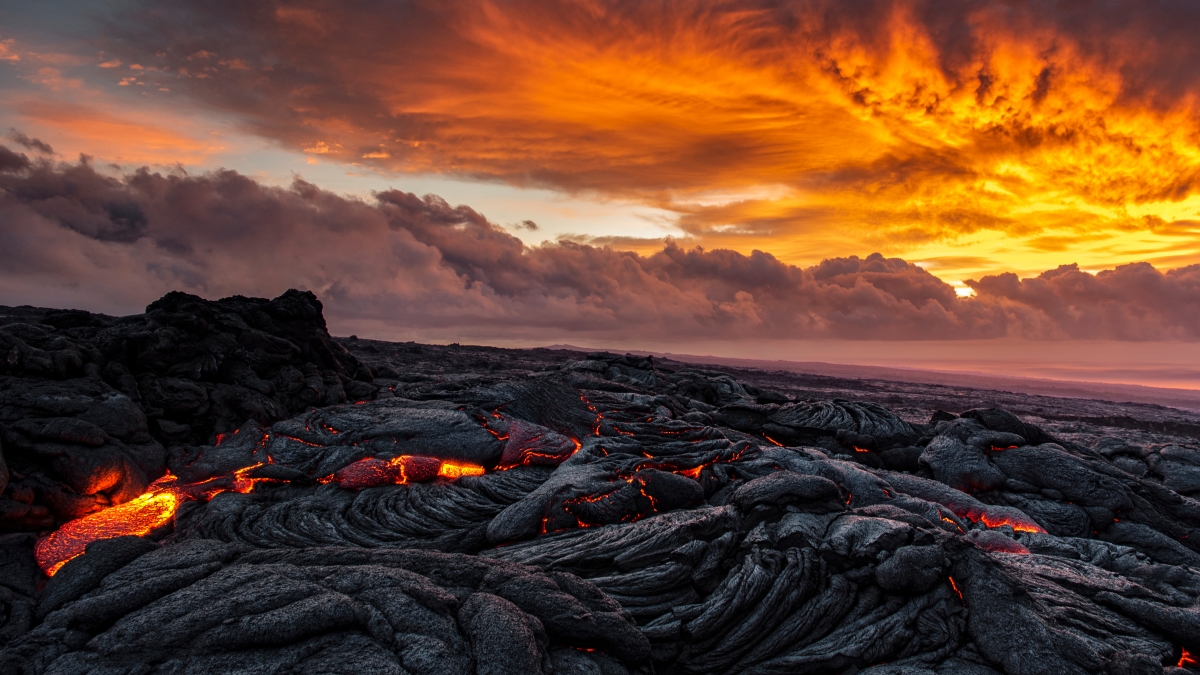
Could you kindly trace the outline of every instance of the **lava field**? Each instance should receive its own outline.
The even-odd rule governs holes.
[[[1200,671],[1200,415],[1158,406],[712,368],[626,355],[331,339],[315,295],[290,290],[275,300],[236,297],[213,301],[173,292],[130,318],[27,307],[0,308],[0,673],[85,674],[209,673],[584,674],[1142,675]]]

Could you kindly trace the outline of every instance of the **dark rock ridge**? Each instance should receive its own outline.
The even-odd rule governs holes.
[[[169,458],[164,446],[213,443],[218,435],[232,432],[250,420],[267,425],[314,406],[325,406],[374,396],[370,372],[328,335],[319,301],[309,292],[290,291],[273,300],[234,297],[212,302],[182,293],[171,293],[148,306],[145,314],[116,319],[80,311],[10,311],[0,329],[0,428],[4,463],[0,465],[0,530],[42,530],[141,494],[151,481],[163,475]]]
[[[807,673],[893,675],[1189,673],[1200,650],[1200,476],[1200,454],[1185,412],[1036,397],[1042,413],[1078,424],[1065,434],[994,406],[945,406],[945,387],[906,399],[898,416],[867,386],[861,399],[796,397],[798,387],[764,386],[775,374],[712,371],[633,356],[330,340],[313,296],[290,291],[274,301],[235,298],[214,302],[172,293],[138,317],[114,319],[84,313],[23,311],[0,330],[17,351],[4,376],[4,455],[13,474],[3,498],[14,505],[0,524],[1,643],[0,673]],[[188,491],[170,523],[146,534],[97,541],[46,581],[32,559],[33,531],[51,529],[71,514],[127,500],[168,469]],[[1179,436],[1146,436],[1125,418],[1160,423],[1170,415]],[[483,475],[439,474],[439,466],[482,466]],[[1110,427],[1087,426],[1082,417],[1123,419]],[[58,493],[92,505],[66,512]],[[254,488],[229,489],[234,474]]]

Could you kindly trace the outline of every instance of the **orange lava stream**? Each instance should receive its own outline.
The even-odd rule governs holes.
[[[957,594],[961,601],[963,600],[963,596],[955,581],[952,577],[948,577],[949,582],[953,590]]]
[[[155,481],[144,494],[130,501],[70,521],[37,542],[34,552],[38,565],[47,576],[52,576],[68,561],[83,554],[88,544],[99,540],[131,535],[144,536],[171,521],[181,503],[192,499],[206,501],[223,492],[250,493],[259,483],[274,481],[270,479],[250,477],[249,473],[264,464],[259,463],[235,471],[230,474],[191,484],[180,484],[175,476],[169,474]],[[343,487],[362,487],[363,481],[372,485],[400,484],[439,477],[450,479],[485,474],[484,467],[464,462],[439,461],[433,458],[401,456],[388,461],[373,459],[361,460],[350,467],[372,461],[387,468],[375,476],[354,476],[355,480],[344,481]],[[410,468],[438,461],[436,470],[419,471],[410,477]],[[336,474],[318,481],[325,483],[335,480]]]
[[[1032,520],[1019,519],[1005,515],[999,516],[971,507],[966,508],[951,504],[946,506],[957,516],[975,522],[981,522],[990,529],[1007,525],[1012,527],[1015,532],[1040,533],[1046,533],[1045,529]]]
[[[482,476],[486,471],[482,466],[460,461],[442,461],[432,457],[413,455],[401,455],[386,460],[377,458],[364,458],[344,467],[332,475],[317,479],[321,483],[335,482],[339,487],[350,489],[364,489],[391,484],[404,484],[429,481],[439,477],[453,479],[465,476]]]
[[[1181,648],[1181,657],[1176,667],[1185,668],[1198,663],[1197,661],[1186,648]]]
[[[52,576],[68,561],[84,553],[86,546],[94,541],[128,535],[145,535],[170,521],[183,498],[173,490],[165,490],[146,493],[128,502],[70,521],[46,537],[39,540],[35,547],[35,558],[46,576]]]
[[[47,576],[52,576],[68,561],[84,553],[86,546],[95,541],[129,535],[143,536],[171,521],[181,503],[190,499],[210,499],[217,494],[228,491],[246,493],[252,491],[255,485],[268,479],[250,477],[248,473],[264,464],[259,463],[237,470],[227,475],[192,484],[180,484],[175,476],[169,473],[152,483],[146,492],[132,500],[70,521],[37,542],[34,553],[39,566]]]
[[[439,477],[454,479],[464,476],[479,476],[485,474],[485,469],[477,465],[466,463],[444,462],[441,465],[438,472]]]
[[[1020,522],[1007,517],[998,518],[983,514],[979,519],[989,528],[995,528],[1007,525],[1011,526],[1014,531],[1032,533],[1045,533],[1044,529],[1033,523]]]

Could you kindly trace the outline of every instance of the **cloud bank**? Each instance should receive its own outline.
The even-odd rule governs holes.
[[[954,339],[1006,337],[1046,339],[1200,340],[1200,264],[1163,272],[1147,264],[1127,265],[1092,275],[1068,265],[1025,280],[1006,273],[969,282],[977,296],[958,298],[953,288],[914,264],[877,254],[836,258],[805,268],[784,263],[767,253],[690,249],[670,243],[652,256],[569,242],[530,247],[471,208],[395,190],[376,193],[371,201],[346,198],[297,179],[289,189],[265,186],[232,170],[197,175],[157,173],[144,169],[120,176],[104,175],[85,159],[76,164],[58,164],[0,147],[0,303],[69,306],[129,314],[170,289],[214,297],[236,294],[272,296],[289,287],[312,289],[323,298],[332,322],[371,324],[398,334],[534,340],[738,338]]]

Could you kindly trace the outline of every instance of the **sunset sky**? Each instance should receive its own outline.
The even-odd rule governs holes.
[[[128,314],[172,288],[212,297],[236,293],[272,296],[294,285],[320,294],[334,329],[397,339],[686,348],[698,336],[744,346],[756,340],[969,340],[1088,341],[1184,343],[1200,340],[1200,7],[1195,1],[639,1],[593,0],[270,2],[245,1],[97,2],[6,0],[0,11],[0,255],[0,304],[55,304]]]

